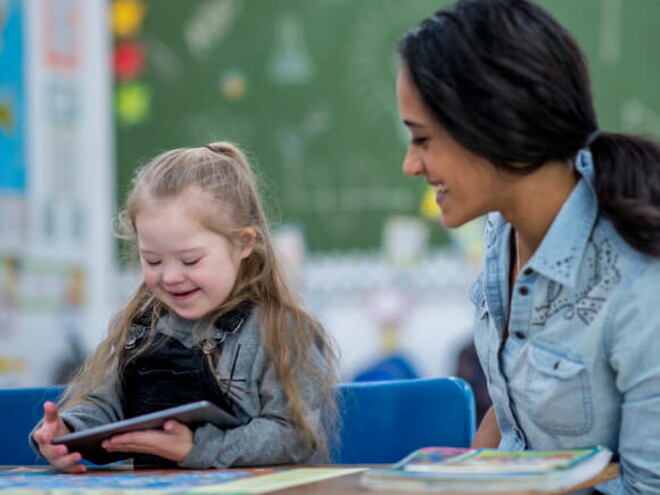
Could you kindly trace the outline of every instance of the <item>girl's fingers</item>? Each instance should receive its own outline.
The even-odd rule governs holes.
[[[44,423],[57,423],[59,419],[59,415],[57,407],[54,403],[50,401],[46,401],[43,406],[44,410]]]
[[[68,449],[65,445],[53,445],[49,444],[44,446],[41,450],[42,454],[47,458],[52,458],[61,457],[69,454]]]
[[[68,454],[54,458],[49,460],[52,466],[61,471],[70,472],[83,472],[76,466],[80,466],[76,463],[81,462],[82,458],[81,453],[76,452]],[[86,469],[85,465],[80,465],[81,466]]]
[[[34,440],[39,446],[50,443],[50,436],[47,432],[42,429],[44,428],[40,428],[34,432],[33,437]]]
[[[67,473],[74,474],[78,474],[83,473],[87,471],[87,469],[86,465],[82,464],[75,464],[66,470]]]

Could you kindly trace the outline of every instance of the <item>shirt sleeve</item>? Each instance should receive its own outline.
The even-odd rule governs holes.
[[[622,395],[619,447],[621,474],[621,483],[610,485],[619,487],[621,491],[605,491],[605,493],[650,494],[660,494],[660,431],[660,358],[660,314],[658,310],[657,287],[660,276],[660,264],[654,262],[646,273],[636,279],[632,286],[621,292],[621,298],[612,315],[609,342],[610,358],[615,375],[615,385]]]
[[[113,422],[123,419],[121,390],[117,371],[114,366],[106,374],[104,382],[86,398],[80,403],[71,408],[60,411],[60,416],[71,431],[78,431]],[[39,452],[38,446],[33,439],[33,432],[41,426],[41,420],[29,434],[29,442],[35,452]]]
[[[116,367],[112,367],[106,374],[104,382],[96,389],[85,398],[83,402],[61,412],[61,417],[73,431],[77,431],[118,421],[123,419],[122,396],[121,385]]]
[[[301,435],[292,423],[284,390],[276,375],[274,368],[264,356],[265,351],[262,347],[257,362],[263,360],[265,367],[260,380],[255,384],[256,390],[250,392],[258,394],[261,409],[247,423],[234,429],[222,430],[208,423],[194,431],[194,447],[189,454],[179,465],[185,468],[223,468],[233,466],[245,466],[291,464],[300,464],[308,462],[315,454],[314,447],[306,444]],[[322,391],[312,378],[301,373],[297,373],[296,379],[310,414],[308,418],[314,427],[319,427],[323,402]],[[326,362],[320,351],[315,349],[314,364],[319,370],[323,370]]]

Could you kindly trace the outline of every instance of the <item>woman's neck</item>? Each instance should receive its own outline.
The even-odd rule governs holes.
[[[506,209],[500,211],[506,220],[511,223],[517,234],[516,259],[520,258],[520,265],[524,266],[534,253],[540,244],[562,206],[577,183],[578,177],[572,166],[563,162],[557,161],[547,163],[531,174],[517,178],[515,183],[511,189],[511,196]]]

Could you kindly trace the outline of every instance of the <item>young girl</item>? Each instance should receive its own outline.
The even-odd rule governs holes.
[[[402,169],[408,176],[421,176],[434,187],[445,227],[455,227],[488,213],[482,268],[469,296],[476,307],[475,342],[494,406],[483,419],[474,441],[474,447],[498,447],[509,450],[570,448],[601,444],[612,449],[620,461],[621,477],[597,488],[604,493],[660,493],[660,308],[657,301],[660,284],[660,147],[648,139],[601,131],[594,110],[585,60],[572,36],[546,12],[528,0],[461,0],[439,11],[404,36],[400,48],[403,62],[397,84],[398,107],[412,138]]]
[[[61,408],[45,402],[43,420],[31,437],[39,451],[55,468],[68,472],[84,472],[80,454],[50,441],[57,436],[204,398],[235,414],[243,425],[225,431],[209,423],[194,429],[170,419],[162,429],[116,435],[102,443],[107,453],[134,452],[136,464],[159,461],[189,468],[202,468],[310,462],[327,451],[324,426],[334,410],[332,395],[336,362],[328,336],[301,306],[288,286],[275,256],[253,174],[243,154],[231,144],[221,142],[198,148],[174,149],[157,157],[138,173],[119,221],[125,233],[136,237],[144,280],[125,308],[114,317],[107,336],[67,389]]]

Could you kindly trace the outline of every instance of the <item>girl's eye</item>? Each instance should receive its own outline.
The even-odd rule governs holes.
[[[151,266],[156,266],[160,264],[161,263],[160,261],[156,261],[144,260],[146,264],[150,265]]]
[[[196,265],[194,264],[198,263],[199,259],[194,259],[196,260],[184,260],[183,263],[184,265],[189,266]]]

